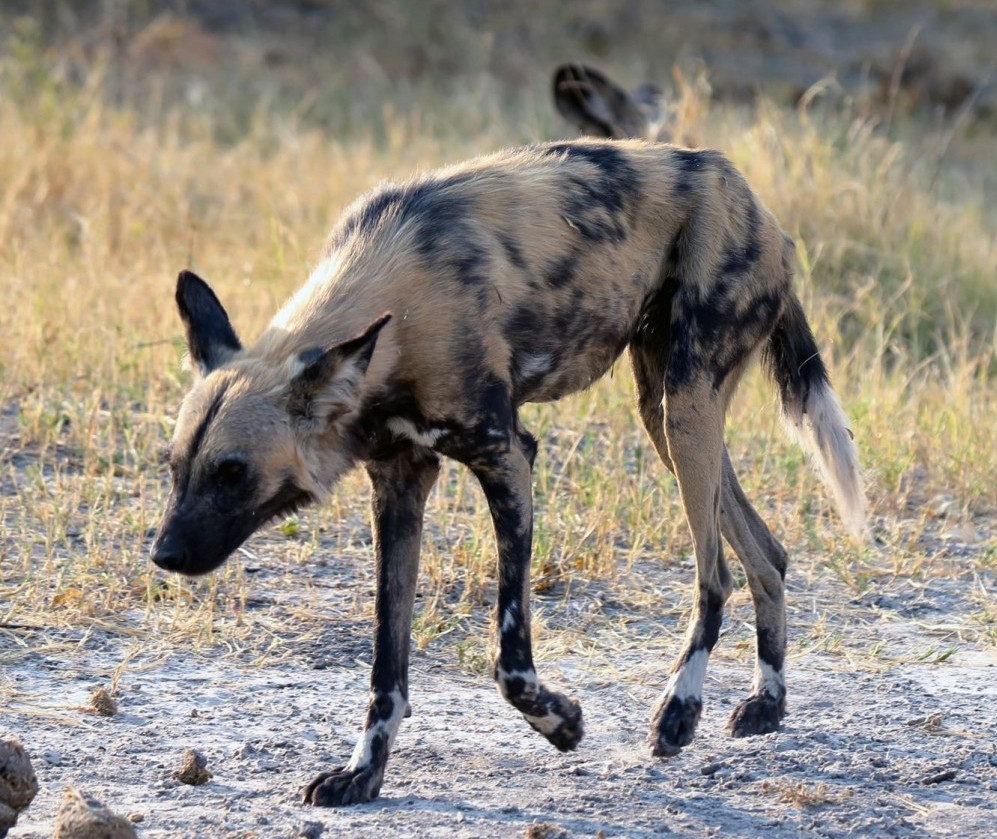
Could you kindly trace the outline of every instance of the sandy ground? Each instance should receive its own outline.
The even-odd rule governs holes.
[[[790,637],[803,635],[814,620],[829,622],[827,633],[844,639],[834,650],[796,651],[789,669],[789,714],[781,733],[738,741],[725,734],[726,719],[750,681],[750,610],[736,602],[707,677],[704,714],[697,738],[680,756],[664,762],[650,758],[644,745],[649,713],[666,673],[680,620],[637,615],[612,635],[588,637],[588,653],[541,660],[541,673],[580,698],[586,717],[586,736],[577,752],[562,756],[506,706],[489,680],[459,667],[452,639],[441,638],[413,656],[412,717],[403,724],[379,800],[340,810],[315,810],[297,804],[297,790],[316,773],[348,760],[365,704],[370,642],[366,621],[340,621],[278,663],[265,664],[99,632],[0,630],[0,689],[12,699],[0,718],[0,736],[19,736],[33,757],[42,791],[9,836],[15,839],[50,837],[63,788],[71,783],[135,820],[140,836],[285,837],[348,836],[523,837],[535,822],[580,837],[723,836],[992,836],[997,820],[997,655],[988,641],[962,643],[959,629],[973,605],[961,598],[973,585],[945,578],[850,596],[830,573],[822,572],[805,587],[791,575]],[[93,689],[126,658],[118,687],[119,714],[102,718],[83,710]],[[203,751],[214,779],[201,787],[184,786],[171,777],[186,745]],[[656,572],[635,568],[642,585],[658,585],[677,605],[686,592],[688,568],[658,564]],[[537,610],[552,626],[576,618],[559,598],[540,599]],[[351,586],[368,587],[370,579],[353,574],[330,597],[349,599]],[[272,582],[265,572],[254,581],[262,596]],[[301,569],[332,579],[341,568]],[[864,653],[877,644],[884,652],[881,665]],[[605,612],[614,609],[611,599],[594,599]]]

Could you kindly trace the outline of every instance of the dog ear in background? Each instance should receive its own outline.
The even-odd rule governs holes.
[[[662,117],[662,91],[653,84],[643,83],[630,94],[598,70],[579,63],[563,64],[556,69],[553,78],[553,95],[556,108],[561,115],[586,135],[611,139],[642,138],[666,141],[671,139],[668,127],[656,128]]]

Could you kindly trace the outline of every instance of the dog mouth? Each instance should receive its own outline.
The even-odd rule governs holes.
[[[294,515],[314,502],[314,496],[290,481],[285,481],[275,495],[252,513],[254,520],[252,530],[244,536],[243,541],[256,531],[277,519],[284,518]],[[233,551],[240,545],[236,545]]]
[[[285,481],[274,496],[261,505],[237,515],[219,515],[213,524],[196,517],[187,521],[178,516],[164,522],[150,552],[153,563],[165,570],[192,577],[206,574],[221,566],[251,535],[276,519],[292,515],[310,504],[314,499],[312,494],[298,487],[292,481]]]

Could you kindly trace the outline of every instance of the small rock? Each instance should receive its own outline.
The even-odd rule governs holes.
[[[0,801],[18,811],[25,809],[32,801],[38,790],[38,783],[29,756],[20,743],[15,740],[1,740],[0,745]]]
[[[0,837],[5,836],[9,828],[16,824],[18,813],[28,807],[38,791],[38,783],[29,757],[21,744],[14,740],[0,740]]]
[[[961,524],[948,528],[941,533],[941,538],[946,541],[955,542],[966,545],[975,545],[982,541],[982,536],[971,524]]]
[[[182,783],[195,786],[207,783],[212,777],[211,771],[206,768],[206,759],[203,754],[193,748],[185,748],[182,755],[180,768],[173,773],[173,777]]]
[[[324,828],[323,824],[319,822],[306,822],[300,829],[298,835],[298,839],[319,839],[323,832]]]
[[[949,518],[957,516],[961,513],[961,506],[952,495],[940,494],[933,497],[928,503],[928,509],[931,515],[937,518]]]
[[[0,839],[7,836],[8,830],[16,824],[17,818],[17,812],[5,804],[0,803]]]
[[[62,764],[63,758],[60,752],[53,750],[48,750],[42,754],[42,759],[48,764],[54,766],[61,766]]]
[[[570,835],[567,830],[557,824],[541,822],[528,825],[525,832],[525,839],[571,839]]]
[[[113,694],[104,687],[97,687],[91,695],[89,709],[98,715],[107,717],[114,716],[117,712],[117,703]]]
[[[98,801],[84,796],[77,790],[71,787],[67,790],[56,817],[54,839],[138,839],[130,821],[113,813]]]

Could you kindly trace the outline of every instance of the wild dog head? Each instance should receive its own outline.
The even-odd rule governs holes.
[[[363,380],[380,330],[391,317],[386,313],[355,338],[327,347],[309,347],[275,359],[243,348],[222,305],[206,283],[186,270],[178,278],[176,298],[196,379],[181,406],[167,456],[173,478],[167,508],[150,552],[159,567],[193,576],[214,570],[259,527],[323,496],[337,479],[355,463],[351,430],[358,413]]]

